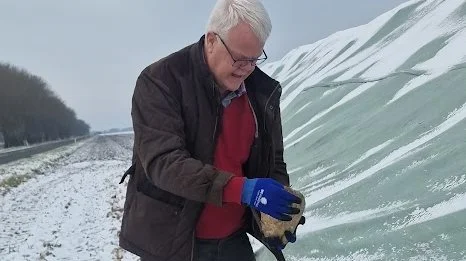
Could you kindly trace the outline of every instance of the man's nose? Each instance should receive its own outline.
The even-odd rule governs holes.
[[[256,64],[252,62],[247,62],[246,64],[240,67],[241,70],[245,72],[249,72],[253,71],[256,66]]]

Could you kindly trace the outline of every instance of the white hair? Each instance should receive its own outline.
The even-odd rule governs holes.
[[[207,26],[207,32],[214,32],[218,34],[222,37],[226,38],[230,29],[242,22],[248,23],[254,33],[264,45],[270,34],[272,27],[270,18],[265,8],[260,0],[218,0],[210,15]]]

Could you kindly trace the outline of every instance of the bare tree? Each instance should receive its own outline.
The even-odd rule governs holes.
[[[27,143],[32,143],[41,142],[78,136],[88,135],[90,128],[88,124],[76,117],[76,113],[70,108],[51,90],[43,79],[28,72],[7,64],[0,64],[0,132],[3,136],[5,147],[17,146]]]

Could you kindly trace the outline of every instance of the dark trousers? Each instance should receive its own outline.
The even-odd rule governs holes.
[[[254,261],[256,260],[248,237],[245,231],[236,232],[236,233],[225,239],[213,240],[197,239],[195,243],[194,254],[194,261]]]

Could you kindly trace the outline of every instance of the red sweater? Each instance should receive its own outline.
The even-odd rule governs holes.
[[[219,207],[206,203],[196,227],[196,237],[206,239],[217,239],[227,237],[241,228],[244,224],[244,219],[245,207],[241,205],[241,197],[242,187],[244,183],[244,175],[242,165],[247,161],[252,143],[254,138],[255,128],[255,120],[246,94],[232,100],[231,104],[224,108],[221,131],[217,141],[215,153],[214,166],[221,170],[229,172],[235,175],[227,184],[224,189],[223,196],[223,206]]]

